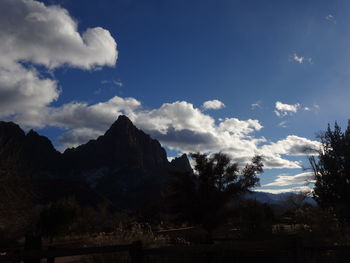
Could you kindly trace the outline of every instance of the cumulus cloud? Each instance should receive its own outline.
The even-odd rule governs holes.
[[[63,151],[67,148],[76,147],[80,145],[82,141],[85,142],[90,141],[88,140],[94,139],[103,134],[103,132],[101,131],[89,128],[77,128],[70,130],[57,138],[59,139],[58,140],[61,144],[59,150]]]
[[[297,174],[292,176],[284,174],[278,175],[276,179],[272,182],[261,186],[264,186],[262,187],[277,186],[282,186],[297,185],[310,183],[314,182],[314,173],[312,172],[305,172],[303,173]]]
[[[301,105],[299,103],[293,104],[286,104],[279,101],[278,100],[275,104],[275,111],[274,109],[275,114],[279,117],[283,117],[289,115],[290,115],[297,112],[299,109]]]
[[[23,114],[29,114],[33,116],[39,116],[53,101],[57,100],[60,94],[60,90],[57,85],[57,81],[42,74],[37,69],[37,64],[50,71],[63,65],[84,69],[93,69],[104,65],[111,66],[116,65],[117,55],[116,42],[107,30],[99,27],[87,29],[84,33],[79,33],[77,23],[69,14],[67,10],[58,6],[47,6],[40,2],[32,0],[1,0],[0,5],[0,84],[0,117],[15,116],[20,120],[24,120]]]
[[[133,98],[121,98],[116,96],[110,100],[91,105],[75,102],[66,104],[61,107],[53,109],[43,119],[43,123],[50,125],[67,129],[66,133],[60,137],[59,141],[66,147],[76,146],[96,137],[96,135],[103,134],[106,130],[120,114],[125,114],[134,122],[136,126],[160,141],[165,147],[184,153],[200,151],[210,153],[221,151],[230,155],[234,161],[244,164],[249,161],[256,154],[263,155],[265,168],[301,168],[301,161],[292,161],[282,156],[294,155],[301,156],[311,152],[304,149],[314,148],[316,142],[295,136],[291,136],[276,142],[267,142],[264,137],[258,137],[254,134],[264,128],[258,120],[242,120],[235,118],[228,118],[222,119],[217,122],[209,115],[202,112],[199,108],[195,108],[191,103],[184,101],[178,101],[171,103],[165,103],[156,109],[144,109],[139,101]]]
[[[222,102],[216,99],[214,100],[205,101],[202,106],[204,110],[215,109],[213,110],[217,109],[220,109],[225,107],[225,104]]]

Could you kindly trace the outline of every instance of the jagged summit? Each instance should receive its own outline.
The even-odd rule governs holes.
[[[62,154],[56,151],[49,139],[32,130],[26,134],[17,124],[10,122],[0,122],[0,171],[9,171],[21,175],[27,175],[35,177],[37,181],[36,185],[44,197],[49,200],[50,191],[44,190],[54,188],[58,181],[71,185],[74,181],[76,186],[67,192],[78,197],[80,187],[86,185],[92,190],[111,201],[117,206],[127,208],[139,208],[148,203],[152,203],[160,199],[161,186],[171,171],[192,171],[186,155],[177,158],[170,163],[167,159],[166,153],[158,141],[152,138],[134,125],[126,116],[121,115],[102,136],[90,141],[75,148],[68,149]],[[66,195],[67,191],[59,191],[56,195]],[[85,196],[87,190],[80,195]]]
[[[60,164],[60,153],[56,151],[49,139],[36,133],[35,131],[31,130],[27,134],[16,124],[12,122],[8,122],[0,121],[0,170],[22,175],[30,175],[56,169]]]
[[[105,135],[111,135],[116,132],[120,132],[120,130],[126,131],[129,129],[131,129],[136,128],[129,118],[127,116],[123,115],[119,115],[117,119],[106,132]]]
[[[193,173],[193,170],[191,166],[187,156],[186,154],[182,154],[181,156],[173,159],[170,164],[171,164],[172,169],[183,172],[186,172]]]
[[[159,166],[163,166],[168,164],[165,150],[163,149],[158,141],[153,139],[142,131],[135,127],[131,121],[126,116],[122,115],[118,117],[118,118],[106,132],[106,133],[95,140],[90,141],[73,149],[68,149],[64,152],[63,156],[68,166],[72,168],[76,168],[89,169],[103,167],[114,167],[112,168],[129,166],[150,169]]]

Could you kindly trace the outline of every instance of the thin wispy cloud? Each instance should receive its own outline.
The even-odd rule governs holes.
[[[282,174],[277,176],[277,178],[272,182],[261,186],[264,186],[262,187],[279,186],[300,185],[304,184],[313,183],[314,181],[314,173],[312,172],[305,172],[300,174],[292,175]]]
[[[261,103],[262,105],[261,101],[258,101],[252,104],[251,105],[251,109],[253,110],[257,109],[261,109],[262,108]]]
[[[325,16],[325,19],[330,22],[334,24],[336,24],[337,23],[335,17],[331,14],[327,14],[329,15]]]
[[[277,125],[283,128],[287,128],[287,121],[282,121]]]
[[[306,57],[299,55],[296,53],[295,53],[291,56],[291,60],[300,64],[308,63],[310,64],[314,63],[312,61],[312,58],[308,57]]]
[[[101,84],[111,84],[118,87],[122,87],[125,85],[119,80],[103,80],[102,79]]]

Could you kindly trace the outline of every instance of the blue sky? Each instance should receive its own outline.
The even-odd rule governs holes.
[[[50,138],[58,149],[75,146],[99,135],[121,114],[127,114],[137,126],[161,141],[170,157],[198,150],[206,152],[224,151],[243,164],[255,153],[267,155],[266,172],[261,178],[262,189],[277,191],[303,186],[303,179],[311,177],[300,168],[307,165],[306,158],[302,151],[303,147],[317,148],[316,133],[337,120],[343,127],[350,115],[348,83],[350,79],[349,47],[350,3],[344,0],[326,1],[317,0],[299,1],[217,0],[171,1],[111,0],[89,1],[57,0],[37,1],[5,0],[0,3],[0,40],[4,43],[0,49],[0,105],[0,118],[17,122],[25,129],[33,128]]]

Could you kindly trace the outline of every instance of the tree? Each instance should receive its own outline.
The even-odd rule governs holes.
[[[216,225],[224,219],[228,212],[228,207],[233,199],[259,185],[259,179],[257,175],[263,172],[262,158],[259,156],[255,156],[250,164],[248,164],[241,170],[237,163],[232,163],[231,159],[225,154],[221,153],[217,153],[210,156],[199,153],[195,153],[190,156],[195,162],[195,173],[182,173],[176,172],[172,174],[167,183],[165,194],[169,210],[175,213],[180,217],[192,223],[199,223],[210,233]]]
[[[349,221],[350,217],[350,121],[346,130],[346,131],[342,132],[340,127],[336,122],[332,131],[329,124],[327,130],[319,135],[322,145],[317,157],[313,156],[309,158],[311,166],[315,176],[316,181],[313,193],[314,197],[320,206],[324,208],[333,209],[338,218]]]

